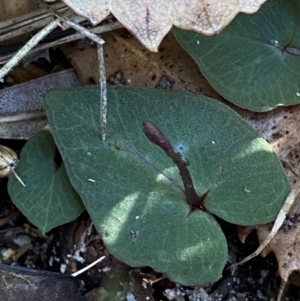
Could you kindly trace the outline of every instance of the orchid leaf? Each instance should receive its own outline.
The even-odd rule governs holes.
[[[64,165],[56,166],[54,160],[56,148],[54,140],[51,134],[47,131],[41,131],[27,141],[21,152],[20,161],[15,171],[25,184],[25,187],[18,181],[14,175],[10,175],[8,186],[9,193],[13,202],[28,219],[39,228],[43,234],[58,226],[69,222],[77,218],[85,209],[79,196],[73,188],[70,182]]]
[[[264,140],[234,112],[226,106],[212,99],[187,93],[122,87],[108,87],[108,113],[106,141],[102,141],[100,133],[99,112],[99,87],[79,87],[79,88],[54,90],[47,94],[45,100],[48,119],[72,184],[80,195],[94,223],[109,251],[115,256],[131,266],[150,266],[157,271],[165,273],[172,280],[188,285],[193,285],[214,281],[221,277],[222,270],[226,262],[227,248],[226,240],[221,229],[213,215],[233,223],[245,225],[252,225],[273,221],[290,189],[281,165],[268,143]],[[144,120],[150,120],[159,127],[178,153],[189,161],[189,169],[196,192],[203,201],[205,210],[191,208],[185,194],[181,177],[175,165],[162,149],[148,140],[141,129]]]

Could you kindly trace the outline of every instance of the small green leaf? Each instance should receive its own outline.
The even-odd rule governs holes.
[[[173,28],[173,32],[179,43],[191,56],[197,63],[202,73],[213,87],[227,100],[241,107],[256,111],[268,111],[279,105],[291,105],[300,103],[300,84],[299,80],[300,66],[300,2],[296,0],[287,1],[283,0],[267,0],[256,14],[239,14],[219,35],[208,37],[189,31]]]
[[[226,240],[220,228],[210,213],[198,210],[192,211],[185,197],[182,181],[176,166],[163,150],[149,141],[143,133],[142,124],[143,120],[150,120],[155,123],[169,140],[177,152],[190,162],[189,168],[197,194],[201,197],[205,194],[204,205],[208,211],[230,222],[245,225],[264,223],[274,220],[290,189],[284,173],[270,146],[234,112],[223,104],[208,98],[187,93],[120,87],[108,87],[108,106],[107,140],[102,142],[99,127],[99,87],[81,87],[53,91],[46,95],[46,108],[49,121],[72,183],[80,195],[107,247],[111,253],[129,265],[138,266],[149,265],[157,271],[166,273],[172,280],[188,285],[192,285],[213,281],[218,279],[225,264],[227,252]]]
[[[17,173],[26,185],[25,188],[12,174],[9,179],[8,186],[9,193],[13,202],[28,219],[39,228],[43,234],[55,227],[72,221],[84,211],[84,207],[79,196],[70,184],[64,165],[58,168],[55,166],[54,159],[56,147],[52,135],[47,131],[43,131],[38,133],[30,139],[27,142],[22,150],[20,157],[20,161],[16,169]]]

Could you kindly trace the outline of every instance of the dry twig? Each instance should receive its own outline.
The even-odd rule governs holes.
[[[297,187],[292,189],[290,193],[286,199],[274,223],[273,227],[271,231],[264,241],[262,243],[257,249],[257,250],[248,256],[238,263],[237,263],[232,266],[233,272],[236,268],[236,267],[245,263],[260,254],[262,251],[270,242],[274,237],[282,225],[291,208],[295,201],[295,200],[300,193],[300,186],[298,185]]]
[[[30,50],[34,47],[47,35],[59,25],[59,20],[54,20],[45,27],[30,39],[8,62],[1,68],[0,73],[0,82],[3,81],[4,76],[14,67],[28,54]]]

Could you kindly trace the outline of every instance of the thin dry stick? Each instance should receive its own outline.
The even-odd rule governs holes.
[[[103,45],[97,44],[98,59],[99,67],[99,73],[100,93],[100,124],[102,140],[104,141],[106,137],[106,133],[107,115],[107,93],[106,80],[105,67],[104,60]]]
[[[37,46],[28,53],[33,53],[41,50],[56,46],[63,44],[83,38],[85,36],[82,34],[77,32],[75,33],[70,35],[47,43],[43,44]],[[95,27],[96,28],[91,28],[90,31],[96,34],[100,34],[106,32],[112,31],[123,27],[119,22],[112,22],[114,23],[110,23]],[[3,64],[7,62],[13,55],[14,54],[8,54],[10,55],[0,56],[0,64]]]
[[[25,187],[26,187],[26,186],[22,180],[18,175],[12,168],[11,171],[19,182]]]
[[[54,20],[45,27],[31,38],[7,63],[1,68],[0,73],[0,82],[3,82],[3,79],[6,74],[14,67],[18,64],[21,59],[35,46],[47,35],[59,25],[59,20]]]
[[[0,22],[0,42],[7,40],[25,33],[31,32],[37,30],[39,30],[44,27],[48,24],[53,20],[53,16],[47,11],[42,10],[38,10],[9,20]],[[62,3],[58,3],[53,6],[61,13],[69,9]]]
[[[281,282],[278,293],[276,297],[276,301],[282,301],[283,297],[283,294],[285,290],[287,282],[286,282],[283,280],[281,280]]]
[[[39,28],[35,27],[35,21],[39,20],[44,18],[51,17],[51,18],[50,22],[54,18],[46,11],[37,10],[35,11],[29,12],[28,14],[22,15],[11,19],[5,20],[0,22],[0,34],[2,39],[2,35],[6,32],[15,30],[15,29],[23,27],[26,31],[26,25],[31,24],[33,28],[33,30],[37,30],[49,23],[49,20],[43,25]],[[58,3],[53,5],[57,10],[65,10],[69,8],[64,4],[62,3]]]
[[[102,257],[98,259],[89,265],[82,269],[70,275],[74,277],[75,277],[79,275],[80,274],[81,274],[95,265],[100,262],[104,259],[105,259],[105,256],[102,256]]]
[[[102,45],[105,43],[104,40],[99,37],[91,32],[87,29],[80,25],[72,21],[65,16],[61,14],[55,10],[49,5],[46,5],[43,1],[39,0],[31,0],[35,3],[40,7],[44,9],[46,9],[50,12],[60,20],[67,24],[90,39],[99,44]]]
[[[238,263],[237,263],[232,266],[234,271],[237,266],[241,265],[260,254],[263,249],[267,246],[274,237],[282,225],[294,202],[297,196],[299,195],[300,191],[300,186],[296,186],[298,187],[292,189],[290,193],[286,199],[274,223],[272,230],[263,242],[257,249],[257,250],[248,256]]]
[[[59,19],[98,44],[98,54],[99,70],[100,92],[100,120],[101,132],[102,140],[105,140],[106,132],[106,124],[107,102],[106,81],[104,61],[103,49],[102,45],[106,42],[95,34],[94,34],[85,28],[78,24],[68,19],[66,16],[62,15],[56,11],[50,6],[46,4],[40,0],[33,0],[36,4],[43,8],[48,10]]]
[[[160,278],[153,280],[147,278],[143,278],[142,280],[147,283],[151,285],[151,286],[156,283],[166,278],[167,277],[160,277]]]

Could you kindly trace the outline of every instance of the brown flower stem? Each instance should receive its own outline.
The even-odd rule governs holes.
[[[183,160],[181,156],[175,152],[171,144],[164,134],[159,130],[157,126],[150,121],[143,121],[142,126],[143,130],[145,134],[149,140],[163,149],[170,158],[171,158],[178,168],[183,182],[187,199],[190,205],[194,208],[198,208],[203,209],[201,202],[194,188],[191,176],[186,164]]]

